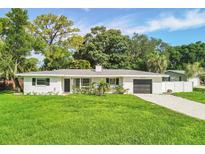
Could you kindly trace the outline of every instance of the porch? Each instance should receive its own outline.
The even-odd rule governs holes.
[[[115,87],[119,85],[123,85],[123,78],[121,77],[113,77],[109,78],[103,77],[87,77],[83,78],[75,77],[69,77],[67,78],[62,78],[62,82],[61,80],[62,85],[62,89],[63,93],[73,93],[75,89],[81,89],[86,88],[84,89],[91,87],[92,83],[96,83],[96,84],[102,81],[103,81],[109,84],[110,86],[110,90],[114,89]]]

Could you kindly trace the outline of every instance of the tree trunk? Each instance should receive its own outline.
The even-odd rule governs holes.
[[[11,77],[12,83],[12,88],[15,92],[16,90],[16,86],[15,77]]]
[[[18,91],[19,92],[23,92],[23,89],[18,79],[18,78],[15,79],[16,83],[16,87]]]

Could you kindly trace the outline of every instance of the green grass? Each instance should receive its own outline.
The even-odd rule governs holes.
[[[205,121],[200,120],[189,117],[142,100],[133,95],[116,95],[96,96],[80,95],[58,96],[17,96],[7,93],[0,93],[0,144],[205,144]]]
[[[179,96],[183,98],[184,98],[195,101],[202,103],[204,103],[205,105],[205,89],[199,88],[194,88],[194,91],[192,92],[184,92],[174,93],[174,95]]]

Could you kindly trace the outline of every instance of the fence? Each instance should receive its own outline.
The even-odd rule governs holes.
[[[193,90],[193,83],[191,82],[185,82],[181,81],[177,82],[178,81],[174,82],[162,82],[162,92],[167,92],[167,90],[172,90],[172,92],[192,92]]]

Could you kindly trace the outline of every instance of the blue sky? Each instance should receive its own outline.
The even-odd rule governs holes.
[[[147,34],[149,36],[153,37],[160,38],[168,43],[172,45],[177,45],[186,44],[197,41],[205,41],[205,9],[90,9],[86,8],[82,9],[48,9],[28,9],[29,17],[31,21],[37,16],[41,14],[49,13],[53,13],[59,15],[65,15],[70,19],[74,21],[74,26],[80,28],[81,31],[80,34],[84,34],[89,32],[90,28],[97,25],[103,25],[109,28],[113,28],[120,29],[123,33],[131,36],[134,32]],[[0,9],[0,16],[4,16],[5,13],[9,11],[9,9]]]

